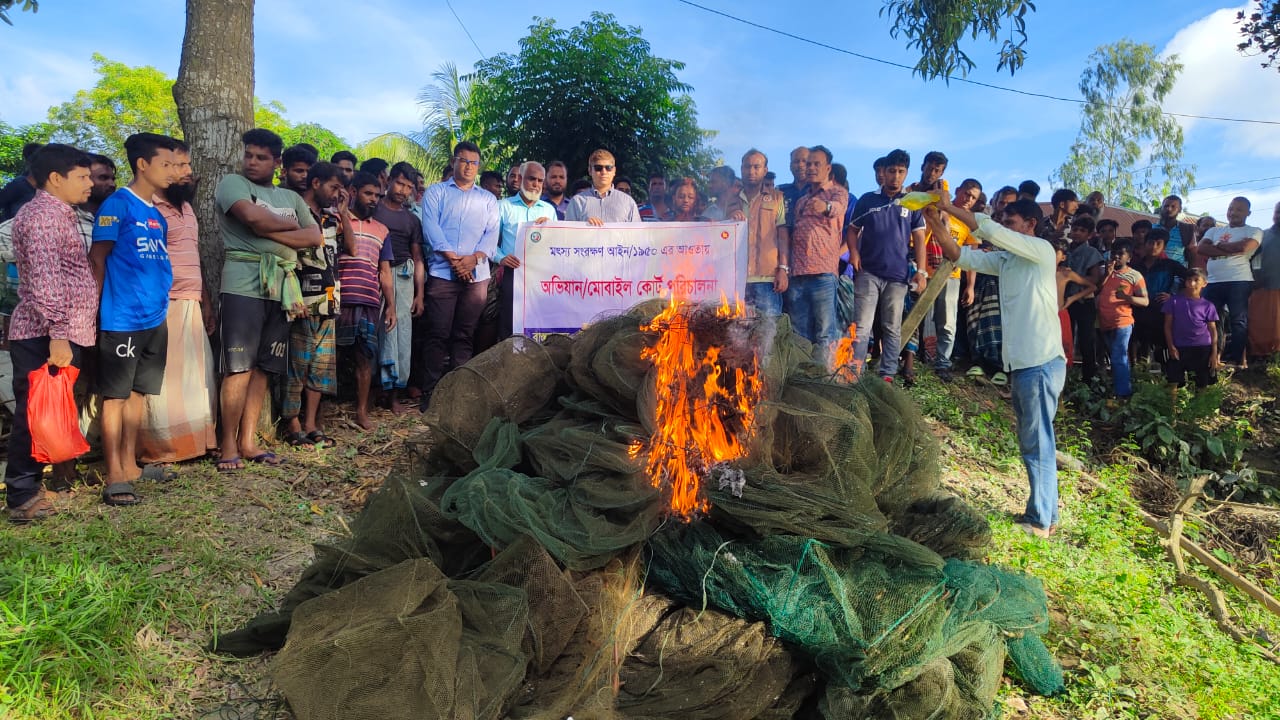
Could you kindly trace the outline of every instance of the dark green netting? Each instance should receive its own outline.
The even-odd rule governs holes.
[[[991,538],[984,518],[941,488],[937,443],[908,395],[878,380],[842,386],[809,361],[811,346],[780,322],[721,318],[701,309],[689,315],[697,353],[714,343],[732,367],[742,367],[757,347],[764,387],[747,458],[707,470],[709,515],[689,524],[665,518],[663,493],[652,487],[631,447],[646,442],[655,423],[653,371],[640,355],[655,337],[641,329],[663,306],[653,302],[595,324],[573,337],[505,340],[440,382],[426,418],[431,442],[392,472],[341,543],[317,547],[317,558],[277,609],[214,641],[216,650],[241,654],[282,647],[273,675],[299,718],[592,718],[987,717],[1008,655],[1029,687],[1043,694],[1061,689],[1061,672],[1039,638],[1049,623],[1043,588],[1031,577],[977,563]],[[746,485],[718,487],[719,479],[739,476]]]

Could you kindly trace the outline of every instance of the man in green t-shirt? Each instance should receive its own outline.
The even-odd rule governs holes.
[[[242,173],[224,176],[215,190],[222,239],[226,251],[221,290],[222,385],[221,394],[222,423],[219,471],[230,472],[244,468],[244,460],[278,466],[283,460],[258,446],[256,430],[268,385],[267,373],[279,375],[286,372],[290,320],[305,313],[296,274],[297,250],[322,246],[323,237],[303,198],[291,190],[271,185],[276,171],[280,167],[283,142],[274,132],[255,128],[243,134],[244,151]]]

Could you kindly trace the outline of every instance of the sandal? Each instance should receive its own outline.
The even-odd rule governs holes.
[[[319,447],[326,448],[336,447],[337,443],[331,438],[327,436],[321,431],[317,429],[305,435],[305,437],[308,442]]]
[[[113,483],[108,483],[102,493],[103,503],[110,506],[130,506],[139,504],[141,501],[130,482],[115,482]]]
[[[304,447],[313,444],[309,436],[299,432],[290,432],[283,438],[291,447]]]
[[[225,459],[218,459],[216,462],[216,468],[219,473],[232,473],[244,469],[245,465],[239,456]]]
[[[178,473],[162,465],[156,464],[146,465],[142,470],[141,479],[159,482],[169,482],[178,478]]]
[[[52,502],[43,491],[39,493],[21,505],[8,508],[9,522],[15,525],[25,525],[37,520],[41,520],[57,513]]]
[[[286,463],[285,459],[280,457],[273,452],[267,451],[245,459],[249,462],[261,464],[271,467],[277,467]]]

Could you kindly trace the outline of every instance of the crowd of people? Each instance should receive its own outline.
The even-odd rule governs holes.
[[[1101,195],[1058,189],[1044,211],[1032,180],[986,193],[979,179],[966,178],[951,190],[944,153],[927,152],[914,179],[909,153],[896,149],[873,163],[874,190],[855,196],[848,173],[825,146],[798,147],[789,155],[791,182],[778,184],[763,151],[748,150],[738,168],[713,167],[704,179],[649,173],[643,205],[608,149],[590,154],[584,179],[572,183],[566,163],[526,161],[501,172],[484,169],[479,147],[459,141],[439,182],[429,183],[414,166],[340,152],[323,161],[309,144],[285,148],[277,134],[256,128],[244,134],[241,170],[218,179],[214,199],[225,256],[217,295],[203,284],[189,148],[180,140],[143,132],[124,143],[132,180],[118,189],[113,161],[60,144],[30,147],[27,172],[0,191],[0,253],[16,270],[17,301],[8,330],[17,404],[5,480],[9,518],[22,524],[52,513],[26,423],[27,375],[43,366],[85,368],[85,398],[100,398],[101,447],[107,464],[102,499],[112,505],[136,504],[135,480],[172,476],[167,464],[215,453],[220,473],[286,461],[261,445],[258,431],[265,398],[274,382],[282,388],[280,436],[291,445],[333,445],[324,431],[320,402],[337,394],[339,367],[351,367],[356,423],[369,430],[375,400],[396,412],[425,407],[441,376],[513,332],[512,306],[519,225],[557,220],[589,223],[745,221],[749,248],[745,302],[760,316],[789,315],[793,329],[813,343],[815,360],[832,366],[840,340],[852,344],[852,366],[891,381],[913,382],[918,354],[946,382],[958,366],[1010,389],[1032,491],[1022,526],[1033,534],[1048,535],[1058,520],[1053,422],[1068,367],[1076,363],[1086,384],[1107,367],[1116,398],[1130,396],[1135,359],[1159,365],[1173,384],[1207,385],[1218,366],[1280,351],[1280,205],[1267,232],[1247,225],[1249,200],[1232,200],[1225,225],[1181,222],[1181,199],[1167,197],[1156,222],[1138,220],[1123,238]],[[931,331],[902,336],[904,314],[928,297]],[[903,202],[911,194],[927,193],[922,202]]]

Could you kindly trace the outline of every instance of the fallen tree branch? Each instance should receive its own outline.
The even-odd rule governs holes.
[[[1280,616],[1280,601],[1265,590],[1228,567],[1203,547],[1181,535],[1185,514],[1201,496],[1207,476],[1193,479],[1188,490],[1174,507],[1169,522],[1159,519],[1135,503],[1135,509],[1143,523],[1160,535],[1175,567],[1177,584],[1200,590],[1207,598],[1213,615],[1220,628],[1238,642],[1247,642],[1258,650],[1259,654],[1274,663],[1280,665],[1280,657],[1269,649],[1259,646],[1255,639],[1245,634],[1230,619],[1224,596],[1220,590],[1207,581],[1187,573],[1182,554],[1184,550],[1220,577],[1256,601],[1275,615]],[[1088,470],[1078,469],[1077,473],[1084,482],[1096,487],[1101,484]]]
[[[1143,518],[1146,523],[1165,536],[1164,544],[1175,567],[1177,584],[1201,591],[1208,601],[1213,615],[1220,628],[1238,642],[1257,643],[1231,620],[1223,593],[1212,584],[1187,572],[1182,554],[1184,547],[1204,563],[1211,560],[1221,567],[1210,566],[1218,575],[1264,604],[1272,603],[1276,606],[1268,608],[1280,615],[1280,604],[1270,595],[1224,565],[1194,542],[1185,539],[1182,535],[1185,515],[1201,496],[1207,476],[1199,476],[1191,481],[1187,491],[1172,510],[1167,527],[1162,527],[1163,523],[1148,515]],[[1267,648],[1257,647],[1259,654],[1276,664],[1280,664],[1280,657]],[[1206,556],[1201,557],[1197,550]]]

